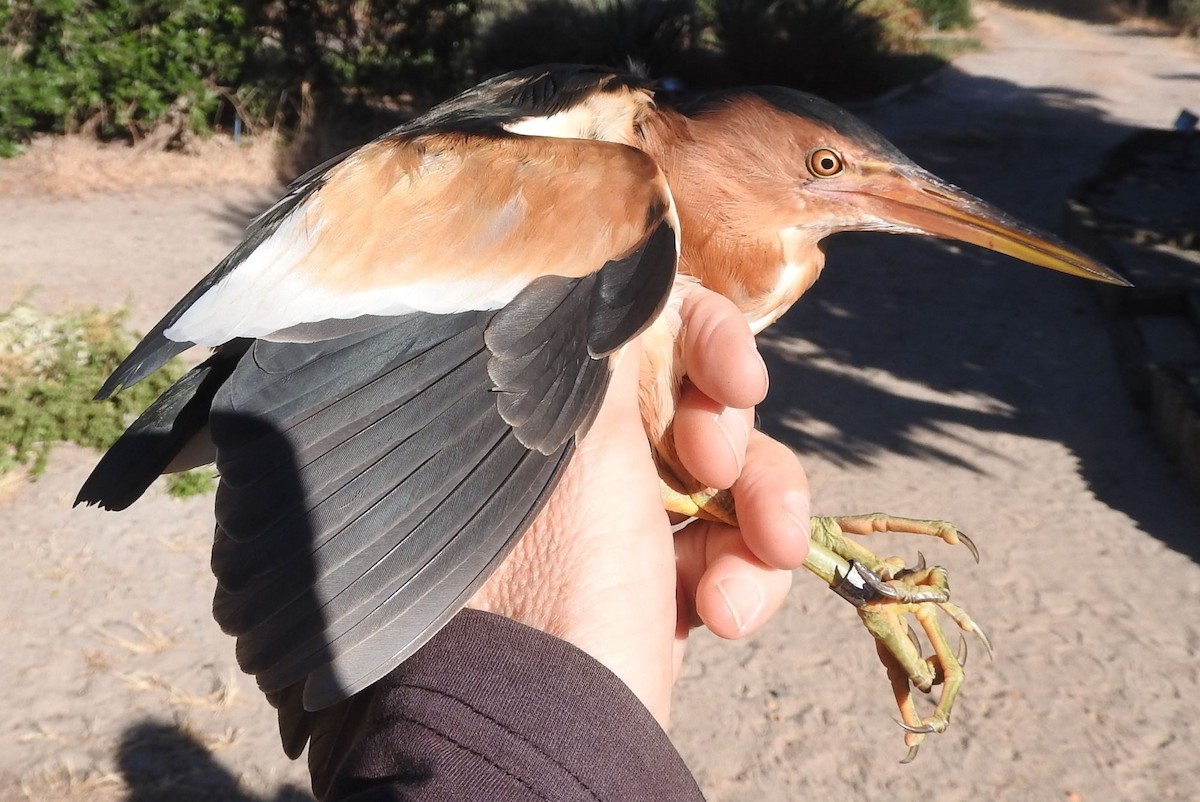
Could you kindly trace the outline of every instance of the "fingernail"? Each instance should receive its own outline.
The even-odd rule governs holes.
[[[717,588],[723,599],[726,606],[738,629],[739,634],[745,632],[749,624],[754,621],[764,604],[764,594],[762,589],[755,581],[740,575],[732,575],[717,582]]]
[[[807,540],[810,536],[810,526],[811,506],[809,497],[805,494],[798,491],[791,491],[784,496],[782,504],[786,514],[802,531]]]
[[[744,466],[745,454],[749,437],[749,430],[746,422],[740,411],[730,408],[725,408],[722,412],[714,417],[717,426],[724,436],[731,450],[739,475]]]

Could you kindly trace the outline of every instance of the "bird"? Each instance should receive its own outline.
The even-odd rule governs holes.
[[[953,238],[1068,274],[1114,284],[1127,283],[1107,267],[921,169],[869,126],[834,104],[791,88],[752,87],[691,94],[669,91],[638,71],[554,63],[493,77],[369,142],[320,165],[293,181],[282,198],[250,225],[242,242],[170,310],[110,376],[97,395],[101,400],[141,380],[193,345],[214,350],[151,405],[100,460],[75,502],[126,509],[162,471],[214,460],[219,474],[212,565],[217,581],[213,615],[235,638],[238,661],[279,709],[286,753],[297,758],[309,737],[305,714],[345,704],[408,657],[455,614],[504,558],[545,503],[602,401],[614,358],[636,337],[645,337],[641,407],[670,510],[734,523],[737,515],[728,494],[700,486],[680,465],[669,420],[682,377],[672,350],[671,298],[679,283],[696,282],[733,300],[756,334],[780,318],[818,278],[825,264],[822,240],[841,231],[873,231]],[[928,535],[978,551],[951,523],[871,515],[813,519],[809,568],[858,609],[888,670],[912,757],[926,734],[944,730],[962,677],[961,659],[947,645],[936,611],[988,641],[965,611],[949,602],[944,568],[880,559],[844,535],[886,530]],[[945,685],[933,716],[918,716],[909,690]],[[911,613],[926,632],[936,654],[925,659],[904,620]]]

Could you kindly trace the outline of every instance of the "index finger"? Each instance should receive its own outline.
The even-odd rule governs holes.
[[[718,404],[741,409],[749,408],[764,400],[768,387],[767,371],[752,334],[742,314],[730,300],[698,285],[693,285],[686,290],[681,308],[684,371],[698,389]]]

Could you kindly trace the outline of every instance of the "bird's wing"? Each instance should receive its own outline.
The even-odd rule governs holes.
[[[165,316],[107,381],[97,396],[103,398],[145,377],[191,344],[216,346],[235,338],[271,336],[301,324],[366,315],[395,315],[413,311],[444,313],[501,308],[538,275],[583,276],[613,256],[633,250],[645,233],[647,218],[668,216],[669,192],[653,161],[634,148],[587,140],[419,131],[386,136],[337,159],[293,185],[288,195],[252,224],[245,239]]]
[[[677,225],[666,181],[650,159],[629,147],[592,141],[448,135],[379,140],[336,164],[239,265],[207,282],[160,334],[196,343],[258,337],[214,399],[210,422],[221,480],[216,503],[218,525],[212,561],[219,585],[213,610],[222,627],[238,637],[238,659],[269,694],[304,685],[303,702],[310,711],[338,702],[382,676],[430,637],[490,574],[545,501],[603,396],[609,375],[608,356],[643,330],[661,310],[672,285],[678,246]]]

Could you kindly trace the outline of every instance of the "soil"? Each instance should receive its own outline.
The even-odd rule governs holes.
[[[907,767],[883,671],[851,608],[803,574],[788,605],[762,634],[737,644],[697,635],[678,689],[672,735],[710,799],[1155,800],[1192,799],[1200,765],[1200,626],[1195,615],[1200,589],[1200,507],[1157,446],[1119,380],[1103,313],[1086,283],[953,245],[865,234],[834,238],[825,277],[764,340],[774,383],[761,425],[802,454],[821,514],[872,511],[952,519],[979,544],[984,561],[976,567],[965,550],[892,537],[873,546],[913,558],[918,548],[950,570],[956,598],[990,634],[998,650],[993,663],[975,648],[953,723]],[[7,556],[0,568],[0,647],[10,681],[0,723],[0,800],[162,799],[299,800],[307,798],[304,768],[281,755],[270,709],[234,663],[232,643],[210,619],[211,499],[171,500],[158,488],[124,514],[69,507],[96,454],[63,446],[36,483],[9,477],[0,488]],[[1200,103],[1200,56],[1189,43],[1125,25],[1089,22],[980,2],[982,50],[964,56],[923,86],[862,113],[928,169],[1044,227],[1055,227],[1063,199],[1100,164],[1104,153],[1139,127],[1169,127],[1183,105]],[[131,188],[73,196],[27,188],[0,197],[0,305],[21,297],[42,308],[130,305],[134,325],[147,328],[236,242],[246,221],[281,191],[259,180]],[[12,183],[12,165],[0,165],[0,185]]]

